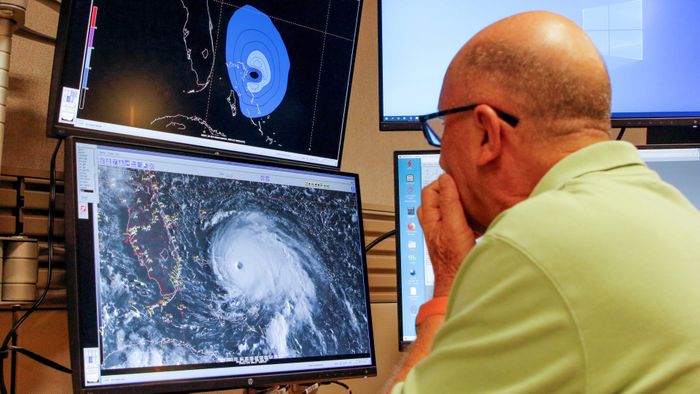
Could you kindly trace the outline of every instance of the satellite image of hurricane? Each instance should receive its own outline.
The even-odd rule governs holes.
[[[101,167],[99,178],[99,310],[104,369],[142,368],[190,364],[241,363],[242,358],[258,360],[298,359],[338,355],[370,354],[369,322],[367,317],[357,200],[353,193],[133,169]]]

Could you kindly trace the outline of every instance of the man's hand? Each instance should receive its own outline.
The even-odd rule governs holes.
[[[475,244],[475,234],[468,224],[455,182],[451,176],[445,174],[422,190],[422,203],[417,212],[424,233],[432,263],[435,276],[434,297],[444,296],[448,295],[458,268],[463,260]],[[444,316],[434,315],[425,320],[417,329],[417,338],[407,355],[403,360],[384,391],[388,393],[396,383],[404,380],[413,366],[429,355],[434,337],[441,327],[444,321]]]
[[[422,202],[417,212],[425,237],[435,277],[434,297],[447,296],[460,264],[475,244],[475,234],[468,224],[455,182],[449,174],[443,174],[435,181],[422,190]]]

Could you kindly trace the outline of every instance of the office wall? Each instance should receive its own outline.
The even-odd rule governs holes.
[[[48,96],[54,52],[53,46],[33,41],[22,37],[14,36],[12,40],[12,46],[6,128],[3,149],[2,167],[28,168],[48,170],[52,149],[56,141],[46,138],[46,115],[48,104]],[[28,0],[26,26],[42,33],[55,36],[58,18],[58,4],[52,7],[34,0]],[[62,158],[59,163],[62,169]]]
[[[344,156],[343,170],[361,173],[363,201],[377,203],[390,207],[393,203],[393,190],[391,186],[391,154],[394,149],[415,149],[425,147],[419,133],[403,133],[379,134],[378,127],[376,12],[376,1],[367,1],[363,12],[356,70],[354,76]],[[15,36],[13,40],[10,74],[10,93],[8,101],[7,119],[2,166],[9,167],[48,171],[50,156],[56,140],[45,138],[45,126],[54,47]],[[40,311],[30,318],[20,331],[19,344],[65,365],[69,365],[66,311]],[[374,328],[380,377],[347,381],[356,393],[370,393],[378,391],[390,374],[399,357],[397,338],[396,303],[373,304]],[[50,393],[68,393],[72,391],[70,376],[54,371],[20,355],[17,372],[17,392]],[[34,0],[29,0],[26,25],[45,34],[54,35],[57,26],[58,12]],[[6,333],[11,323],[11,312],[0,312],[0,333]],[[337,386],[322,388],[322,393],[338,393],[345,392]],[[9,360],[5,364],[6,381],[9,386]],[[62,169],[62,158],[57,165]]]
[[[365,0],[353,84],[343,158],[342,170],[360,173],[363,202],[383,205],[390,210],[393,205],[392,152],[398,150],[428,148],[419,132],[378,132],[377,11],[376,0]],[[48,171],[50,155],[55,141],[44,136],[53,51],[53,47],[19,37],[14,37],[10,71],[10,92],[8,100],[7,122],[2,166]],[[66,322],[65,311],[40,312],[31,318],[20,332],[20,345],[36,351],[64,364],[68,365]],[[378,389],[389,375],[399,356],[396,343],[396,304],[373,304],[375,334],[380,374],[379,378],[354,381],[352,384],[356,393],[370,393]],[[53,393],[70,392],[70,380],[68,376],[50,370],[21,356],[18,373],[20,392]],[[27,26],[49,35],[55,35],[58,14],[56,9],[33,0],[29,0]],[[10,312],[0,314],[0,332],[5,333],[10,323]],[[643,130],[627,134],[636,142],[643,141]],[[324,388],[323,392],[341,392],[336,389]],[[63,160],[59,158],[59,169]]]
[[[379,132],[377,12],[377,0],[365,0],[357,53],[341,170],[360,173],[363,201],[393,207],[392,152],[396,150],[429,148],[420,132]],[[46,115],[54,47],[19,37],[14,37],[10,71],[10,91],[8,99],[7,124],[3,149],[2,166],[48,170],[51,152],[56,140],[46,138]],[[33,29],[54,36],[58,18],[57,8],[47,6],[35,0],[29,0],[26,25]],[[644,130],[631,130],[626,138],[638,143],[644,142]],[[62,159],[59,159],[59,168],[62,168]]]
[[[351,95],[348,121],[342,163],[342,170],[360,173],[362,196],[364,201],[393,207],[393,150],[430,149],[420,132],[379,132],[378,66],[377,13],[377,0],[365,0],[360,33]]]
[[[379,133],[378,127],[377,12],[376,0],[366,0],[362,15],[362,20],[355,71],[353,81],[343,159],[342,170],[360,173],[363,201],[393,206],[392,171],[392,151],[400,149],[421,149],[428,148],[419,132],[404,132]],[[50,155],[56,140],[46,138],[46,116],[53,55],[53,46],[14,36],[10,70],[10,93],[8,99],[7,124],[3,149],[2,167],[26,168],[48,170]],[[29,0],[26,25],[45,34],[55,35],[58,12],[34,0]],[[58,166],[62,169],[62,159]]]

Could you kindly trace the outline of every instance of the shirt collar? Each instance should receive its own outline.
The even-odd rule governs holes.
[[[616,168],[633,165],[644,165],[634,145],[623,141],[606,141],[593,144],[570,154],[554,165],[539,182],[530,195],[532,197],[547,191],[560,189],[568,181],[589,173],[610,170]]]

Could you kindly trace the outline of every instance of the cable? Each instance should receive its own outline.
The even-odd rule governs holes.
[[[47,243],[48,243],[48,257],[47,280],[45,287],[42,293],[36,301],[32,305],[14,324],[5,337],[0,348],[0,394],[7,394],[4,378],[4,360],[10,350],[9,343],[19,328],[26,320],[44,301],[49,290],[52,277],[53,247],[53,241],[54,223],[56,207],[56,158],[62,143],[62,139],[58,139],[51,158],[50,167],[50,182],[49,209]],[[43,361],[30,356],[36,360],[43,363]]]
[[[328,382],[320,383],[323,385],[328,385],[335,384],[340,386],[346,389],[348,393],[348,394],[352,394],[352,392],[349,386],[346,384],[342,382],[338,381],[332,381]]]
[[[10,346],[9,349],[15,351],[28,357],[38,362],[64,373],[70,374],[72,373],[71,369],[66,367],[51,360],[29,350],[21,347],[14,346]]]
[[[396,231],[397,230],[393,229],[389,231],[384,233],[379,236],[374,240],[367,245],[365,249],[365,253],[369,252],[373,247],[387,238],[388,238],[396,234]]]
[[[620,131],[616,139],[617,140],[622,140],[623,137],[625,133],[626,129],[626,127],[622,127],[621,129],[620,127]]]

